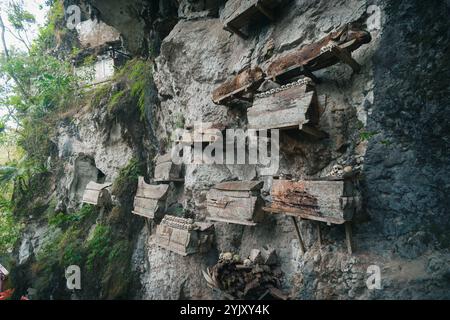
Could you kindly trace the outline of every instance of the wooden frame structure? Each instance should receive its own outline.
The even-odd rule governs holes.
[[[260,196],[260,192],[263,186],[263,181],[236,181],[221,183],[215,186],[207,194],[207,207],[209,214],[208,220],[244,225],[253,226],[260,222],[264,213],[262,209],[263,201]]]
[[[136,195],[134,201],[134,207],[133,214],[139,215],[150,219],[154,219],[160,212],[165,210],[165,201],[168,195],[170,186],[169,184],[151,185],[146,183],[143,177],[139,177],[138,182],[138,187]]]
[[[225,17],[224,24],[224,30],[228,31],[237,35],[242,38],[247,39],[248,35],[244,33],[241,29],[247,25],[260,18],[265,17],[270,21],[276,21],[272,11],[279,5],[280,1],[278,0],[229,0],[226,6],[225,11],[231,12]]]
[[[324,222],[328,224],[334,224],[345,225],[347,250],[350,255],[353,251],[351,222],[359,200],[357,192],[351,180],[333,179],[325,180],[307,180],[298,182],[287,180],[274,180],[271,193],[273,200],[270,206],[262,208],[266,211],[275,214],[284,214],[291,217],[294,224],[302,252],[306,252],[299,227],[297,223],[297,219],[312,220],[318,222]],[[320,224],[317,223],[318,238],[320,247],[322,242]]]
[[[108,189],[112,185],[111,183],[99,184],[95,182],[91,181],[86,187],[82,200],[83,203],[91,204],[100,207],[105,207],[111,203],[111,198],[110,193]]]
[[[195,222],[191,219],[187,219],[168,215],[166,215],[157,227],[156,234],[156,241],[157,245],[175,253],[185,256],[197,253],[203,253],[208,251],[212,244],[214,233],[214,225],[210,223]]]

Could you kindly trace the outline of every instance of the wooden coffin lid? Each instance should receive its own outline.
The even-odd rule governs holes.
[[[263,189],[262,188],[265,182],[261,181],[229,181],[231,182],[226,182],[220,183],[214,186],[214,188],[218,190],[229,191],[251,191]]]
[[[100,191],[109,187],[113,184],[111,183],[109,183],[99,184],[95,182],[91,181],[91,183],[90,181],[86,187],[86,190],[89,190]]]
[[[168,154],[160,155],[156,158],[156,165],[159,165],[168,162],[172,162],[172,157],[171,153],[166,153]]]
[[[138,188],[136,196],[137,197],[147,198],[159,200],[163,200],[167,195],[169,190],[169,184],[152,185],[145,183],[144,177],[139,177],[138,184]]]

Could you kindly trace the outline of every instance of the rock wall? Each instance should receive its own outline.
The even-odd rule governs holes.
[[[200,299],[223,298],[208,288],[200,272],[217,261],[220,252],[235,251],[246,257],[252,249],[269,244],[276,249],[283,275],[283,288],[293,299],[367,299],[450,298],[449,209],[449,132],[446,81],[449,77],[448,58],[449,29],[446,22],[450,8],[448,2],[430,6],[421,1],[311,0],[291,0],[276,11],[276,21],[272,23],[255,23],[248,31],[249,39],[244,40],[223,30],[222,18],[225,3],[221,1],[182,1],[178,7],[173,2],[144,1],[116,2],[96,0],[90,1],[99,11],[99,17],[122,33],[130,51],[136,53],[155,41],[154,25],[160,26],[154,70],[157,98],[147,103],[153,120],[143,126],[136,127],[119,116],[113,121],[100,111],[87,111],[73,121],[60,126],[56,144],[65,168],[64,178],[58,182],[58,195],[62,206],[69,208],[78,205],[78,195],[86,179],[93,177],[111,182],[135,154],[144,155],[150,164],[150,145],[162,152],[170,150],[173,133],[182,123],[188,125],[198,121],[225,123],[231,128],[247,128],[245,109],[215,105],[211,99],[212,91],[230,76],[249,66],[267,67],[271,61],[301,45],[315,42],[344,24],[357,21],[371,33],[372,41],[355,52],[354,57],[362,66],[362,70],[355,74],[347,65],[339,64],[316,73],[323,80],[317,87],[318,95],[325,95],[320,127],[330,135],[328,139],[317,141],[289,132],[280,133],[281,155],[279,174],[292,174],[298,178],[326,177],[336,165],[362,166],[363,170],[362,190],[363,208],[353,222],[355,250],[353,255],[346,254],[344,226],[322,226],[323,245],[319,247],[314,223],[306,220],[300,223],[308,252],[301,254],[294,227],[286,216],[271,215],[255,227],[217,223],[215,248],[207,254],[182,257],[156,246],[153,226],[144,226],[138,236],[132,259],[132,269],[139,274],[142,289],[131,294],[135,299]],[[185,165],[185,184],[176,185],[177,193],[171,204],[182,205],[186,212],[200,220],[206,217],[206,193],[214,184],[229,180],[264,179],[264,196],[267,201],[272,178],[261,176],[260,167],[246,165]],[[382,286],[381,290],[369,290],[366,285],[367,269],[372,264],[381,268]],[[31,241],[28,235],[23,241]]]

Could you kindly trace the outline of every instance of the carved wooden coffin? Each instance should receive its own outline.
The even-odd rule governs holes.
[[[213,91],[213,102],[217,104],[228,104],[240,99],[248,100],[252,97],[245,97],[245,95],[252,95],[264,81],[266,75],[259,66],[254,68],[247,68],[238,73],[237,75],[229,79],[224,83],[218,87]]]
[[[207,193],[207,207],[209,214],[208,220],[224,222],[236,224],[247,225],[253,226],[262,219],[263,215],[262,207],[263,201],[260,196],[260,191],[263,186],[263,182],[257,181],[237,181],[233,182],[226,182],[218,184]]]
[[[250,129],[283,129],[298,128],[301,130],[306,126],[313,128],[317,126],[319,122],[320,113],[318,99],[314,86],[310,82],[302,81],[285,86],[256,96],[252,108],[247,109],[247,115]]]
[[[172,161],[172,157],[170,153],[164,155],[157,157],[156,162],[155,170],[154,179],[157,182],[184,181],[180,176],[181,172],[181,166],[173,163]]]
[[[247,35],[240,29],[245,26],[263,17],[265,17],[274,22],[273,9],[283,1],[277,0],[229,0],[226,4],[223,15],[224,17],[224,29],[232,33],[234,33],[243,38],[247,38]]]
[[[111,198],[110,193],[108,189],[111,185],[111,183],[99,184],[92,181],[88,183],[83,196],[82,202],[90,204],[101,207],[106,206],[111,203]]]
[[[211,246],[213,240],[214,232],[213,224],[207,223],[195,222],[191,219],[187,219],[168,215],[166,215],[158,226],[156,232],[156,241],[158,245],[166,249],[181,255],[186,256],[191,254],[207,252]]]
[[[161,213],[165,208],[165,201],[167,197],[169,190],[169,184],[154,185],[146,184],[143,177],[139,177],[138,184],[138,189],[134,201],[134,208],[133,213],[147,218],[154,219],[157,214]]]
[[[283,82],[300,75],[305,75],[313,77],[311,72],[326,68],[335,64],[341,61],[351,66],[356,72],[360,68],[359,64],[351,57],[351,53],[363,45],[371,42],[371,35],[367,31],[354,28],[349,24],[337,31],[332,33],[315,43],[303,46],[277,59],[268,67],[267,74],[269,78],[279,82]]]
[[[307,219],[336,224],[342,224],[347,221],[351,221],[357,206],[357,191],[350,180],[312,180],[306,181],[274,180],[271,193],[273,201],[269,207],[263,209],[273,213],[281,213]]]

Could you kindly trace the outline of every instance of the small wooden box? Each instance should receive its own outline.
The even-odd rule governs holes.
[[[203,253],[209,250],[213,240],[214,232],[213,224],[207,223],[194,222],[192,219],[188,219],[166,215],[158,226],[156,232],[156,241],[158,245],[166,249],[181,255],[185,256],[197,253]]]
[[[111,183],[101,184],[92,181],[88,183],[83,196],[82,202],[90,204],[101,207],[108,206],[111,202],[111,198],[110,193],[108,189],[111,185]]]
[[[260,196],[260,191],[263,186],[263,182],[257,181],[241,181],[237,182],[226,182],[218,184],[207,193],[207,207],[209,214],[208,220],[237,224],[254,226],[262,219],[263,215],[262,207],[263,201]]]
[[[319,100],[315,88],[311,83],[303,82],[284,86],[269,93],[264,93],[256,96],[252,107],[248,109],[247,114],[250,129],[264,130],[275,129],[283,130],[288,129],[297,128],[308,134],[321,138],[327,135],[318,129],[320,114]]]
[[[356,191],[351,181],[343,180],[310,180],[297,182],[288,180],[274,180],[271,194],[273,200],[270,207],[263,208],[264,210],[275,213],[281,213],[298,217],[303,219],[307,219],[336,224],[342,224],[348,221],[351,221],[356,210],[358,198]]]
[[[273,10],[283,1],[277,0],[228,0],[224,9],[224,29],[232,33],[234,33],[243,38],[249,37],[241,30],[244,26],[248,25],[263,17],[267,17],[270,21],[274,21]]]
[[[180,177],[181,173],[181,165],[173,164],[172,157],[170,153],[157,157],[154,177],[154,181],[159,182],[184,181],[184,179]]]
[[[156,215],[165,209],[165,201],[169,191],[169,184],[154,185],[146,184],[143,177],[139,177],[138,184],[138,189],[134,201],[134,208],[133,213],[147,218],[154,219]]]

